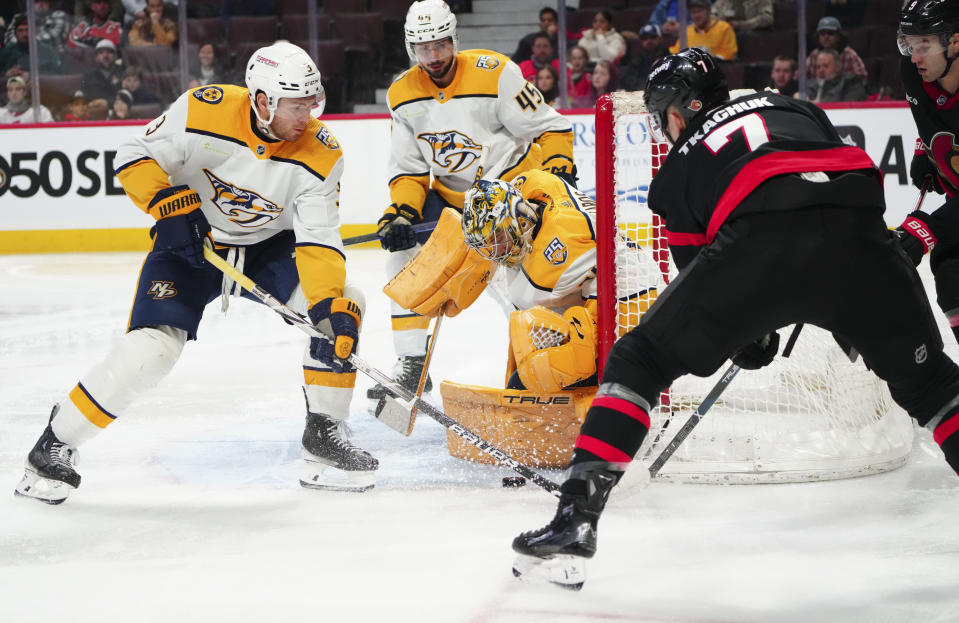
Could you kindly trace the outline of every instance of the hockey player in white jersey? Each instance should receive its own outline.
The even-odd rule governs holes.
[[[355,349],[364,302],[361,290],[346,282],[345,257],[339,233],[339,182],[344,164],[340,146],[321,121],[310,116],[312,106],[323,97],[320,74],[310,56],[293,44],[280,42],[254,51],[246,67],[246,89],[229,85],[209,85],[186,92],[140,134],[124,142],[117,151],[118,176],[131,201],[156,219],[153,248],[143,264],[127,331],[102,361],[93,366],[53,409],[48,425],[29,455],[25,474],[15,493],[53,504],[61,503],[81,481],[75,467],[78,447],[112,423],[133,400],[157,384],[172,369],[186,341],[195,338],[204,307],[221,296],[223,306],[241,289],[203,259],[203,244],[211,240],[218,253],[279,299],[308,316],[332,341],[312,339],[302,356],[307,413],[302,445],[303,466],[300,479],[304,487],[359,491],[372,488],[378,463],[371,455],[350,443],[346,425],[356,372],[345,359]]]
[[[461,211],[465,191],[478,179],[502,179],[508,181],[528,170],[541,169],[552,172],[575,186],[575,172],[572,155],[573,137],[571,124],[547,104],[535,86],[523,79],[519,67],[502,54],[486,50],[457,50],[456,19],[443,0],[419,0],[410,5],[405,24],[406,47],[414,66],[398,77],[387,91],[392,123],[389,189],[391,203],[377,224],[382,246],[391,252],[386,266],[390,278],[415,254],[415,247],[429,238],[429,233],[415,234],[413,224],[435,221],[446,206]],[[397,361],[393,371],[396,379],[414,392],[423,368],[429,319],[392,304],[392,325]],[[368,390],[368,398],[378,399],[387,392],[380,384]]]

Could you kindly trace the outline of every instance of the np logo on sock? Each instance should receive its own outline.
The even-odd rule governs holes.
[[[173,282],[169,281],[153,281],[151,287],[148,292],[154,300],[161,300],[174,297],[178,292],[175,288]]]

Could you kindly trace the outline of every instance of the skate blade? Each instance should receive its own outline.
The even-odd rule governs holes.
[[[67,498],[69,494],[75,487],[63,482],[42,477],[37,473],[28,469],[14,491],[16,496],[34,499],[52,505],[62,504]]]
[[[541,558],[533,556],[518,554],[513,564],[513,575],[522,581],[541,582],[552,584],[568,590],[580,591],[585,581],[585,558],[569,555],[555,555],[549,558]]]
[[[300,479],[300,484],[305,488],[330,491],[361,492],[373,489],[375,484],[375,471],[351,471],[341,470],[325,464],[306,460],[301,470]]]

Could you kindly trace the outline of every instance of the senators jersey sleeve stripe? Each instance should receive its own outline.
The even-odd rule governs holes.
[[[793,152],[787,151],[770,153],[759,157],[746,164],[734,178],[732,182],[720,198],[710,218],[705,235],[706,243],[712,243],[719,229],[736,207],[763,182],[777,175],[810,171],[820,171],[839,172],[874,168],[874,163],[864,151],[857,147],[848,146],[828,149]]]
[[[704,246],[707,242],[706,235],[702,233],[674,232],[666,229],[667,239],[667,244],[671,246]]]

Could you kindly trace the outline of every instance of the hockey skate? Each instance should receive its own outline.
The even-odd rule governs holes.
[[[416,393],[425,362],[426,355],[408,356],[399,357],[393,368],[393,378],[412,393]],[[387,395],[392,395],[392,392],[381,384],[377,384],[366,391],[368,399],[377,401]],[[432,390],[433,384],[428,374],[423,391],[428,392]]]
[[[367,452],[349,442],[349,432],[345,421],[335,419],[327,415],[308,412],[306,424],[302,440],[302,456],[304,463],[301,472],[300,483],[303,487],[323,490],[360,492],[372,489],[375,483],[375,471],[378,467],[378,461]]]
[[[79,486],[81,478],[74,468],[78,458],[77,448],[58,440],[49,422],[43,433],[28,455],[25,467],[25,473],[15,490],[15,495],[32,498],[53,505],[60,504],[66,500],[71,490]],[[51,422],[59,409],[59,403],[53,407],[50,417]]]
[[[596,550],[598,520],[611,490],[622,474],[604,469],[594,469],[569,479],[563,486],[556,514],[549,524],[540,529],[522,533],[513,540],[512,548],[518,555],[513,564],[513,574],[522,580],[545,581],[570,590],[580,590],[585,582],[585,560],[593,557]]]

